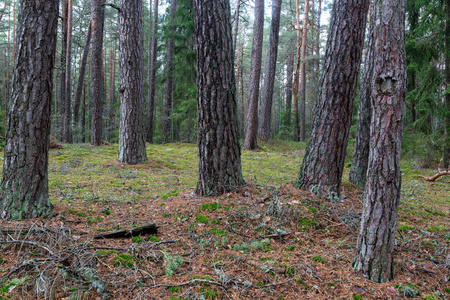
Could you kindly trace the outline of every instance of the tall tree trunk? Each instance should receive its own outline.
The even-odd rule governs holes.
[[[67,25],[68,11],[68,0],[63,0],[62,3],[62,20],[61,18],[62,26],[61,53],[61,58],[60,56],[61,61],[60,90],[60,120],[59,124],[60,128],[60,140],[66,143],[67,139],[65,135],[66,131],[65,132],[66,98],[66,68],[67,46],[67,37],[68,29]]]
[[[158,13],[159,1],[155,0],[154,9],[153,26],[153,30],[151,52],[151,66],[149,76],[149,106],[148,117],[147,138],[147,142],[153,143],[154,127],[154,115],[155,107],[154,109],[155,97],[155,90],[156,74],[157,52],[157,44],[158,22]]]
[[[292,81],[293,77],[294,59],[294,54],[290,53],[288,56],[286,74],[287,81],[286,84],[286,123],[285,125],[289,127],[291,125],[292,103]]]
[[[376,0],[373,7],[374,37],[373,60],[374,65],[372,79],[372,102],[373,112],[370,133],[370,149],[367,179],[365,187],[364,205],[360,231],[356,249],[355,268],[372,281],[381,282],[386,282],[392,279],[394,274],[393,256],[398,215],[397,210],[400,199],[401,178],[400,165],[400,158],[406,88],[405,28],[405,0]]]
[[[300,13],[300,5],[299,0],[296,0],[296,18],[297,40],[297,47],[296,45],[297,53],[297,59],[294,78],[293,89],[292,87],[293,92],[294,102],[294,141],[297,142],[299,141],[299,119],[298,112],[299,94],[298,96],[300,77],[301,51],[301,44]]]
[[[163,121],[163,127],[162,140],[164,144],[172,140],[170,136],[171,132],[171,122],[170,118],[172,111],[173,99],[174,73],[174,46],[175,42],[173,37],[168,37],[167,56],[167,61],[166,68],[167,76],[165,88],[164,114]],[[170,30],[172,34],[175,32],[175,15],[177,8],[177,0],[171,0],[170,16],[171,28]]]
[[[371,104],[372,90],[372,79],[374,64],[373,66],[374,28],[375,24],[373,19],[371,19],[368,33],[364,67],[362,76],[357,117],[357,125],[355,147],[353,159],[349,176],[349,180],[360,188],[364,189],[366,181],[367,170],[369,157],[370,129],[372,110]]]
[[[445,56],[445,76],[447,91],[450,87],[450,50],[449,52],[450,46],[450,0],[446,0],[446,13],[447,17],[446,22],[446,26],[445,49],[447,50]],[[449,170],[450,166],[450,94],[448,91],[445,96],[445,104],[447,109],[446,122],[446,131],[445,129],[446,140],[444,152],[444,168]]]
[[[250,150],[257,148],[258,113],[258,107],[260,84],[261,65],[262,55],[263,34],[264,24],[264,0],[255,0],[255,18],[253,30],[253,41],[251,59],[251,70],[249,84],[249,88],[246,112],[245,130],[244,135],[243,147]]]
[[[241,0],[237,0],[237,3],[234,18],[234,24],[233,43],[233,52],[236,53],[237,42],[237,38],[239,29],[240,8],[241,8],[242,2]]]
[[[86,143],[86,83],[84,83],[83,86],[83,99],[81,109],[81,121],[80,119],[81,127],[81,139],[82,143]]]
[[[91,144],[94,146],[101,146],[103,139],[103,113],[104,101],[103,68],[103,37],[105,13],[105,8],[103,5],[106,0],[91,0],[91,15],[92,37],[91,66],[91,87],[92,91],[91,104]]]
[[[0,192],[0,219],[19,219],[39,217],[49,213],[52,208],[48,193],[48,158],[51,112],[52,79],[56,46],[58,19],[58,0],[39,1],[31,0],[21,0],[20,5],[17,40],[19,44],[16,50],[12,92],[7,124],[7,132]]]
[[[82,61],[81,59],[79,74],[77,86],[74,102],[74,127],[76,128],[76,132],[78,133],[79,124],[78,126],[79,117],[80,103],[83,90],[85,74],[86,72],[87,57],[88,59],[91,37],[91,22],[89,25],[85,43],[82,56]],[[84,131],[80,134],[84,135]]]
[[[264,83],[261,106],[261,117],[258,122],[258,137],[262,140],[267,141],[270,139],[272,112],[272,108],[274,85],[278,48],[278,47],[281,7],[282,0],[272,0],[272,19],[267,56],[266,67],[264,77]]]
[[[64,135],[66,142],[71,143],[73,142],[71,128],[72,113],[71,112],[71,56],[72,34],[72,27],[73,5],[72,0],[68,0],[67,25],[67,39],[66,50],[65,73],[65,102],[64,100],[65,105],[64,126]]]
[[[317,27],[315,39],[315,50],[316,54],[315,67],[316,79],[318,79],[320,72],[320,42],[321,24],[321,20],[322,4],[322,0],[318,1],[317,21]],[[318,83],[317,86],[319,86]]]
[[[349,132],[351,124],[352,115],[365,32],[369,0],[335,0],[333,7],[327,44],[326,57],[322,79],[321,93],[315,111],[312,131],[301,167],[296,185],[305,190],[309,190],[322,197],[333,198],[338,196],[343,171]]]
[[[114,46],[111,46],[111,51],[110,56],[111,60],[110,69],[110,80],[109,101],[110,99],[109,106],[109,137],[110,141],[114,138],[115,126],[115,113],[114,109],[115,103],[115,85],[116,57],[116,45],[117,41],[115,38],[112,42]]]
[[[119,162],[129,164],[138,164],[146,161],[146,155],[144,121],[143,66],[143,31],[142,8],[142,0],[120,0],[119,5],[121,9],[119,13],[119,34],[120,88],[120,117],[119,140]]]
[[[198,124],[199,136],[198,140],[199,176],[196,193],[202,196],[217,196],[232,190],[240,186],[244,183],[241,170],[241,150],[239,144],[239,134],[237,124],[237,104],[235,93],[234,59],[233,44],[231,36],[230,9],[229,0],[193,0],[196,38],[197,66],[198,71],[197,82]]]
[[[306,0],[305,3],[304,17],[303,26],[301,52],[301,57],[300,59],[301,63],[300,72],[301,76],[300,81],[300,117],[299,140],[304,142],[306,138],[305,135],[306,130],[305,127],[306,123],[305,121],[306,115],[305,110],[306,112],[306,60],[305,62],[306,54],[306,41],[308,20],[309,6],[309,0]]]

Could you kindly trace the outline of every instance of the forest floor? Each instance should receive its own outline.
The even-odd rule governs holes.
[[[0,222],[0,299],[261,299],[450,299],[450,184],[445,176],[432,183],[423,180],[419,175],[432,176],[437,170],[417,168],[412,161],[402,161],[403,182],[395,254],[395,279],[388,283],[372,283],[352,269],[352,265],[362,206],[362,191],[348,182],[348,164],[344,176],[340,200],[333,202],[317,198],[310,193],[295,188],[292,183],[296,178],[305,144],[278,142],[263,143],[259,151],[242,151],[243,174],[247,184],[234,192],[212,198],[197,197],[194,192],[197,179],[197,157],[195,144],[147,145],[148,161],[143,165],[129,166],[117,163],[117,144],[94,148],[88,145],[70,145],[50,151],[49,182],[51,200],[55,207],[52,217],[16,222]],[[158,224],[157,234],[115,239],[93,239],[94,235],[122,229],[130,229],[151,223]]]

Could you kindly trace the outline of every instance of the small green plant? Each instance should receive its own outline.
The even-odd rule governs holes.
[[[118,267],[122,265],[128,267],[128,268],[132,268],[135,264],[135,260],[134,256],[128,254],[122,253],[123,254],[119,254],[113,259],[114,263],[114,266]]]
[[[357,294],[355,294],[351,297],[356,300],[360,300],[363,298]]]
[[[169,287],[169,288],[172,293],[178,293],[182,291],[182,287],[180,286],[173,286]]]
[[[77,216],[82,217],[87,217],[87,214],[83,212],[79,212],[78,211]]]
[[[140,174],[139,171],[127,170],[125,170],[118,174],[117,173],[117,177],[120,178],[127,179],[131,179],[138,178]]]
[[[106,215],[109,215],[113,212],[109,209],[106,209],[102,212]]]
[[[149,238],[150,241],[153,242],[159,242],[161,239],[154,235],[151,235]]]
[[[164,194],[163,194],[161,198],[164,199],[174,196],[177,196],[179,192],[177,190],[173,190],[169,192],[168,192]]]
[[[429,232],[436,233],[443,232],[445,231],[445,227],[440,225],[435,225],[427,227],[427,229]]]
[[[101,257],[105,256],[109,256],[113,254],[117,253],[117,250],[108,250],[102,249],[97,251],[97,255]]]
[[[321,264],[325,264],[327,263],[327,259],[324,258],[320,256],[315,256],[311,258],[313,259],[312,260],[316,262],[323,263]]]
[[[90,216],[87,220],[87,224],[90,225],[96,224],[103,221],[103,218],[98,216],[94,217]]]
[[[207,216],[201,215],[197,215],[197,216],[195,221],[201,223],[208,224],[210,220]]]
[[[299,220],[299,232],[308,230],[308,228],[313,227],[316,225],[316,222],[314,218],[303,218]]]
[[[217,289],[203,288],[202,289],[201,287],[200,292],[205,295],[204,296],[205,299],[210,299],[214,300],[218,296],[218,292]]]
[[[165,217],[169,217],[172,215],[169,213],[163,213],[162,216]]]
[[[450,288],[445,288],[444,291],[445,293],[450,294]]]
[[[141,243],[142,242],[142,238],[139,236],[135,236],[134,238],[133,236],[132,242],[135,243]]]
[[[173,257],[167,253],[165,251],[164,253],[164,258],[165,270],[165,274],[168,276],[173,276],[176,270],[183,264],[183,260],[181,256],[177,256]]]
[[[217,204],[219,203],[208,203],[200,206],[200,210],[204,211],[208,210],[206,211],[214,211],[221,207]]]
[[[401,231],[409,231],[414,230],[414,227],[412,226],[407,225],[403,225],[399,227],[398,230]]]
[[[290,245],[286,247],[287,252],[288,251],[292,251],[295,250],[295,245]]]

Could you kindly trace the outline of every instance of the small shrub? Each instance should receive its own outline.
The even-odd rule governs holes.
[[[318,262],[324,264],[328,263],[327,262],[327,259],[324,258],[320,256],[314,256],[312,259],[313,261]]]
[[[151,235],[149,238],[150,241],[153,242],[159,242],[161,239],[154,235]]]
[[[133,236],[132,242],[135,243],[141,243],[142,242],[142,238],[139,236],[135,236],[134,238]]]
[[[181,256],[177,256],[173,257],[166,253],[164,253],[165,269],[165,274],[168,276],[173,276],[176,270],[183,264],[183,260]]]
[[[132,268],[135,264],[135,260],[134,256],[128,254],[122,253],[123,254],[119,254],[113,259],[114,263],[114,266],[118,267],[122,265],[128,267],[128,268]]]
[[[201,215],[197,215],[197,216],[195,221],[201,223],[208,224],[210,220],[207,216]]]
[[[362,299],[362,297],[356,294],[354,294],[352,298],[356,300],[358,300]]]

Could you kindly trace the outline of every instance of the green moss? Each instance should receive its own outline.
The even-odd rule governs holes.
[[[129,268],[131,268],[134,266],[135,262],[135,257],[131,255],[123,253],[120,253],[122,254],[118,254],[113,260],[114,262],[114,266],[118,267],[119,266],[125,266]]]
[[[313,258],[312,256],[312,261],[318,262],[324,264],[328,263],[327,262],[327,259],[324,258],[320,256],[314,256]]]

